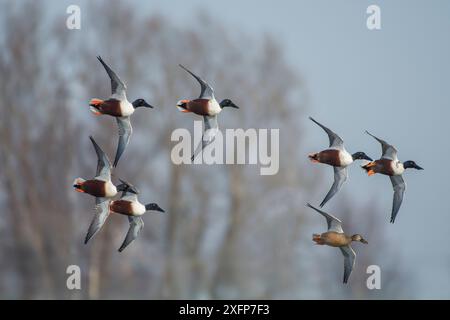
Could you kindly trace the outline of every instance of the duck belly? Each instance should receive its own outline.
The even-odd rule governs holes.
[[[317,162],[330,165],[335,167],[339,167],[341,166],[340,151],[338,150],[332,149],[329,149],[325,150],[310,156],[310,158]]]
[[[379,159],[377,160],[369,163],[362,167],[371,172],[390,176],[397,175],[403,173],[403,171],[401,171],[397,168],[395,168],[396,166],[395,162],[391,160],[387,159]]]
[[[198,115],[206,116],[210,116],[214,114],[211,114],[210,100],[206,99],[196,99],[188,102],[187,102],[186,106],[187,110],[194,113]]]
[[[115,200],[117,201],[112,201],[110,205],[110,210],[116,213],[129,216],[140,216],[144,214],[146,210],[144,205],[143,205],[138,202],[131,201],[125,200]]]
[[[334,247],[339,247],[347,245],[349,242],[347,238],[344,233],[331,232],[327,232],[322,234],[321,235],[321,239],[326,245]]]
[[[110,198],[115,196],[117,194],[117,190],[115,186],[111,181],[107,181],[105,184],[105,197],[106,197]]]
[[[112,99],[105,100],[103,101],[99,100],[91,101],[91,111],[97,114],[98,113],[115,117],[120,117],[121,115],[121,104],[119,100],[111,98]]]
[[[130,115],[134,113],[135,110],[133,106],[130,102],[126,101],[121,101],[120,104],[121,116],[124,117],[130,116]]]
[[[222,109],[216,99],[210,99],[208,103],[208,112],[209,116],[214,116],[218,114],[222,111]]]
[[[143,215],[146,211],[146,209],[144,205],[138,202],[134,202],[132,203],[132,207],[133,215],[135,216],[139,216]]]
[[[117,193],[117,191],[115,187],[111,182],[94,179],[90,180],[88,180],[84,181],[81,185],[81,190],[95,197],[114,197]]]
[[[339,159],[340,167],[346,167],[349,165],[353,163],[353,159],[352,155],[348,153],[348,152],[344,150],[340,150],[339,153]]]
[[[399,161],[392,161],[391,163],[392,175],[399,175],[403,174],[405,170],[403,164]]]

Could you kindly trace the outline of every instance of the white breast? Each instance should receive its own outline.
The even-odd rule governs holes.
[[[345,167],[353,163],[353,159],[351,154],[350,154],[344,149],[339,152],[339,158],[341,166],[341,167]]]
[[[210,99],[208,103],[208,112],[210,116],[213,116],[219,114],[222,110],[222,109],[219,104],[215,99]]]
[[[402,175],[405,170],[402,162],[398,161],[392,161],[391,163],[391,167],[393,171],[394,175]]]
[[[133,214],[138,216],[143,215],[146,211],[145,206],[139,202],[138,201],[134,201],[133,203],[132,201],[132,210]]]
[[[135,110],[132,104],[126,100],[120,102],[121,113],[123,117],[129,116],[129,115],[133,114]]]
[[[108,197],[113,197],[117,194],[117,190],[115,186],[111,181],[107,181],[105,185],[105,196]]]

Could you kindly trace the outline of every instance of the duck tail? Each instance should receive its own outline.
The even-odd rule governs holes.
[[[312,240],[315,242],[316,242],[316,244],[322,245],[323,243],[322,238],[321,240],[321,235],[319,234],[313,234]]]
[[[104,101],[102,99],[94,98],[90,100],[89,105],[95,107],[99,106],[99,105],[103,104]]]
[[[370,177],[372,175],[376,173],[375,172],[373,169],[374,165],[375,167],[375,162],[371,161],[373,162],[370,162],[360,167],[365,170]]]
[[[73,183],[73,187],[74,187],[76,191],[81,192],[85,192],[82,190],[82,186],[86,180],[82,178],[76,178]]]
[[[188,100],[181,100],[177,102],[177,108],[182,112],[186,112],[184,113],[190,112],[187,108],[187,103],[190,101]]]
[[[100,99],[94,98],[95,99],[91,99],[89,103],[91,112],[95,114],[96,115],[101,115],[101,111],[100,113],[99,108],[104,102],[104,101]]]
[[[309,154],[308,157],[309,158],[311,162],[316,163],[318,163],[319,162],[318,157],[318,153],[313,153],[315,154]]]

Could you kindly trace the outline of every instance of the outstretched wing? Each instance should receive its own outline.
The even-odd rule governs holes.
[[[132,132],[132,128],[130,120],[130,117],[123,117],[119,118],[116,118],[119,130],[119,138],[118,145],[114,162],[114,167],[116,167],[119,160],[129,142]]]
[[[319,213],[326,218],[328,229],[328,231],[333,231],[339,233],[344,233],[342,228],[342,224],[341,221],[332,215],[322,211],[312,206],[311,204],[307,203],[307,206],[313,209]]]
[[[404,193],[406,189],[406,184],[401,175],[396,175],[398,176],[390,176],[391,181],[394,191],[392,210],[390,223],[394,223],[399,210],[402,203]]]
[[[393,146],[389,144],[385,141],[376,137],[366,130],[367,135],[368,134],[377,140],[382,146],[382,157],[380,158],[387,159],[396,161],[398,160],[397,155],[397,150]]]
[[[205,116],[203,117],[204,121],[204,132],[202,138],[202,140],[196,148],[192,157],[191,156],[191,161],[194,161],[195,158],[205,147],[213,142],[219,129],[218,125],[217,116],[217,115],[213,116]]]
[[[339,247],[341,251],[344,256],[344,272],[343,283],[347,283],[349,277],[353,269],[354,268],[356,255],[354,251],[349,244],[348,246]]]
[[[320,207],[323,207],[340,189],[343,184],[347,179],[348,175],[348,172],[346,167],[334,167],[334,182],[332,186],[329,191],[320,205]]]
[[[89,136],[90,139],[93,145],[97,155],[98,160],[97,162],[96,177],[98,177],[106,181],[109,181],[111,176],[111,164],[109,159],[107,156],[94,140],[92,136]]]
[[[331,148],[342,149],[343,147],[343,140],[335,133],[328,128],[324,126],[311,117],[308,118],[311,120],[322,128],[327,134],[329,138],[329,147]]]
[[[133,241],[135,240],[140,232],[144,226],[144,223],[141,217],[137,217],[129,216],[128,218],[130,223],[128,232],[121,246],[118,251],[121,252]]]
[[[109,215],[109,205],[110,201],[106,198],[102,198],[98,197],[96,199],[95,214],[93,219],[89,227],[87,234],[85,238],[85,244],[98,232],[105,222],[107,218]]]
[[[119,101],[126,97],[126,85],[109,66],[104,62],[100,56],[96,57],[101,63],[105,69],[111,81],[111,88],[113,96],[117,97]]]
[[[201,92],[199,98],[200,99],[214,99],[214,90],[208,83],[198,76],[196,75],[185,67],[182,65],[180,64],[178,65],[190,74],[200,83],[201,87]]]

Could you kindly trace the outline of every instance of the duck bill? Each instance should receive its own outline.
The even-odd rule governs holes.
[[[155,203],[150,203],[145,206],[147,212],[148,211],[157,211],[162,212],[164,213],[165,211]]]
[[[229,106],[233,108],[239,109],[239,107],[233,103]]]
[[[364,160],[373,161],[373,159],[366,155],[366,156],[363,157]]]
[[[425,170],[423,168],[417,165],[415,165],[414,168],[418,170]]]
[[[359,241],[365,244],[368,244],[368,241],[364,240],[366,239],[362,239]]]
[[[150,108],[155,108],[153,106],[145,102],[144,105],[145,107]]]

